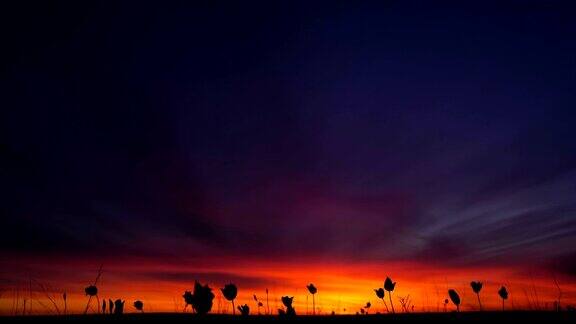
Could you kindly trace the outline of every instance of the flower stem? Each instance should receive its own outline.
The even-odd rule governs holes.
[[[312,294],[313,298],[313,315],[315,315],[315,296],[316,295]]]
[[[381,298],[385,306],[387,314],[388,313],[390,312],[387,306],[387,302],[386,304],[384,297]]]
[[[480,307],[480,311],[482,311],[482,306],[481,301],[479,295],[479,293],[476,293],[477,295],[479,306]]]
[[[395,311],[393,305],[392,299],[391,297],[392,293],[393,292],[389,291],[389,299],[390,301],[393,314],[395,314]]]
[[[87,314],[87,312],[89,308],[92,297],[91,295],[90,295],[85,309],[84,314]]]

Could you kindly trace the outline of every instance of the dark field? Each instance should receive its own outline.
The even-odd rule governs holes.
[[[493,323],[524,323],[528,322],[551,323],[576,323],[576,312],[465,312],[461,313],[423,313],[388,315],[348,315],[326,316],[300,316],[293,318],[282,318],[275,316],[251,316],[247,317],[224,315],[211,315],[199,316],[192,314],[158,313],[142,314],[128,314],[121,316],[84,315],[52,316],[1,317],[1,323],[26,323],[30,322],[43,323],[58,322],[81,323],[116,322],[125,322],[188,323],[192,322],[201,323],[241,322],[252,323],[284,322],[311,323],[323,322],[328,323],[347,323],[354,322],[377,323],[390,322],[401,323],[435,323],[458,322]]]

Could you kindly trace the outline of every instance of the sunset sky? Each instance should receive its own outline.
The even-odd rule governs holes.
[[[562,286],[562,304],[576,304],[576,21],[567,1],[448,2],[438,3],[399,1],[327,2],[271,1],[259,3],[204,1],[150,4],[138,2],[43,2],[1,6],[2,60],[0,110],[1,183],[0,266],[0,314],[14,314],[27,298],[34,314],[54,312],[39,284],[45,285],[59,299],[67,291],[70,312],[82,312],[87,302],[82,289],[93,281],[101,264],[104,270],[99,294],[104,298],[142,299],[148,311],[183,311],[182,293],[199,280],[215,288],[214,312],[232,311],[218,289],[231,281],[239,286],[239,304],[247,302],[256,312],[252,294],[264,299],[266,287],[270,292],[270,307],[275,313],[282,295],[294,296],[297,313],[312,312],[305,286],[312,281],[318,286],[317,305],[322,313],[355,313],[370,300],[375,313],[384,309],[374,293],[388,275],[398,282],[396,296],[410,295],[417,311],[442,311],[448,288],[456,288],[463,298],[463,310],[477,310],[477,301],[468,283],[475,279],[486,283],[481,295],[487,308],[502,307],[496,291],[505,284],[511,292],[510,307],[518,309],[551,307],[558,294],[553,278]]]

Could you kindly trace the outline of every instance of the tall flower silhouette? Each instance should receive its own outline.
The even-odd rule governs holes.
[[[103,272],[102,270],[103,266],[101,264],[100,266],[97,275],[93,283],[85,288],[85,292],[88,297],[89,295],[89,298],[85,309],[84,314],[86,314],[90,306],[90,303],[93,297],[95,296],[97,300],[97,305],[96,309],[99,314],[100,310],[100,304],[98,296],[98,291],[97,284]]]
[[[313,299],[313,315],[315,315],[315,294],[317,293],[317,289],[314,285],[314,284],[311,283],[307,286],[306,286],[308,290],[312,295]]]
[[[67,295],[65,291],[62,296],[63,297],[64,305],[64,315],[68,314],[67,313]]]
[[[450,289],[448,292],[450,298],[452,302],[456,305],[457,309],[457,312],[459,312],[459,306],[461,302],[460,298],[458,294],[454,289]]]
[[[136,300],[133,305],[138,311],[143,312],[143,302],[139,300]]]
[[[266,290],[266,302],[267,314],[270,315],[269,300],[269,291],[267,287]]]
[[[86,308],[84,313],[86,314],[89,308],[90,304],[90,303],[93,297],[96,297],[98,305],[100,304],[98,298],[97,293],[98,295],[98,287],[97,289],[96,285],[89,285],[84,289],[86,296],[89,296],[88,302],[87,303]],[[98,309],[100,308],[98,307],[97,307]]]
[[[232,303],[233,313],[235,316],[235,309],[234,300],[237,296],[237,288],[234,284],[230,283],[231,284],[226,284],[224,288],[221,289],[222,293],[226,299]]]
[[[473,291],[477,296],[478,301],[479,305],[480,311],[482,311],[482,306],[479,294],[483,286],[482,282],[478,281],[477,282],[473,281],[470,284]]]
[[[505,300],[508,299],[508,293],[507,289],[503,286],[499,289],[498,293],[502,300],[502,310],[504,311],[505,304]]]
[[[392,292],[395,288],[396,282],[392,282],[392,280],[388,277],[387,277],[384,283],[384,289],[389,292],[389,299],[391,304],[392,312],[395,313],[395,312],[391,295],[392,295]]]
[[[385,306],[386,312],[390,313],[386,303],[385,298],[384,300],[385,294],[385,290],[383,288],[374,289],[374,290],[378,298],[380,298],[383,302]]]

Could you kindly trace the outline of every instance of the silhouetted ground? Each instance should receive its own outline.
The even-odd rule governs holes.
[[[316,322],[333,323],[341,322],[346,323],[358,322],[373,323],[393,322],[398,323],[434,323],[467,322],[496,324],[503,323],[531,323],[536,322],[548,324],[555,323],[576,323],[576,312],[479,312],[464,312],[460,313],[423,313],[388,315],[347,315],[325,316],[300,316],[293,318],[280,318],[276,316],[251,316],[247,317],[224,315],[212,315],[198,316],[193,314],[161,313],[128,314],[120,316],[106,315],[79,315],[57,316],[40,316],[0,317],[1,323],[47,323],[54,322],[87,323],[110,322],[132,322],[179,323],[219,323],[223,322],[254,323],[281,322],[316,323]]]

